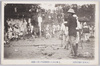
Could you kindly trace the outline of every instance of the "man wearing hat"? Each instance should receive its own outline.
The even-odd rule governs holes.
[[[76,12],[72,9],[69,9],[68,12],[68,21],[67,19],[68,23],[68,27],[69,35],[69,40],[71,47],[71,55],[73,56],[77,56],[78,43],[77,45],[76,43],[77,32],[76,29],[77,25],[77,21],[75,17],[73,16],[75,13]]]

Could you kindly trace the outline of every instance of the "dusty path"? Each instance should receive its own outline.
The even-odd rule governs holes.
[[[61,46],[61,40],[60,40],[56,38],[44,39],[46,38],[36,38],[34,41],[31,37],[30,39],[16,41],[12,41],[9,45],[5,45],[4,51],[4,55],[5,59],[77,59],[75,58],[70,57],[70,48],[69,50],[65,49],[62,47]],[[89,41],[91,42],[83,42],[83,50],[80,44],[79,47],[79,51],[78,49],[79,57],[76,58],[79,59],[93,59],[93,55],[94,49],[93,50],[94,46],[94,41]],[[88,56],[88,57],[86,56],[87,54]]]

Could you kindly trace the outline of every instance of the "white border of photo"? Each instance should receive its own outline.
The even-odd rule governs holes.
[[[99,41],[98,43],[99,36],[98,31],[99,33],[99,2],[97,1],[2,1],[2,14],[1,12],[2,16],[2,36],[1,34],[2,38],[1,51],[1,64],[7,65],[8,64],[50,64],[65,65],[98,65],[99,61],[99,56],[98,55],[99,47],[98,49],[99,45]],[[71,59],[67,60],[66,59],[64,60],[55,60],[51,59],[53,60],[49,60],[43,59],[44,60],[36,59],[38,60],[33,59],[29,59],[19,60],[20,59],[14,60],[12,60],[8,59],[10,60],[5,60],[4,57],[4,38],[3,40],[4,34],[4,29],[3,31],[4,27],[4,5],[7,4],[9,3],[13,3],[11,4],[16,3],[20,4],[18,3],[22,4],[20,3],[28,4],[43,3],[49,4],[47,3],[56,4],[58,3],[63,4],[95,4],[96,5],[95,9],[96,7],[95,12],[95,25],[96,29],[94,30],[96,30],[95,39],[95,59],[93,60],[80,60],[74,59],[72,60],[73,59],[69,60]]]

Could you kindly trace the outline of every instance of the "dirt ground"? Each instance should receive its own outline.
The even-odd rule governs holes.
[[[75,58],[70,56],[70,50],[71,52],[70,48],[68,49],[63,49],[65,48],[61,46],[61,40],[57,38],[53,38],[47,39],[43,38],[39,38],[33,39],[31,36],[31,38],[23,40],[23,39],[16,41],[18,40],[11,41],[10,44],[5,44],[4,51],[4,58],[7,59],[56,59],[54,60],[59,59],[83,59],[90,60],[94,59],[94,41],[93,37],[89,42],[83,42],[81,43],[83,44],[79,43],[78,53],[78,57]]]

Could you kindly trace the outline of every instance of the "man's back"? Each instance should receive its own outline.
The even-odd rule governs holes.
[[[69,36],[76,36],[76,32],[77,22],[76,18],[72,16],[69,16],[68,19],[68,24]]]

